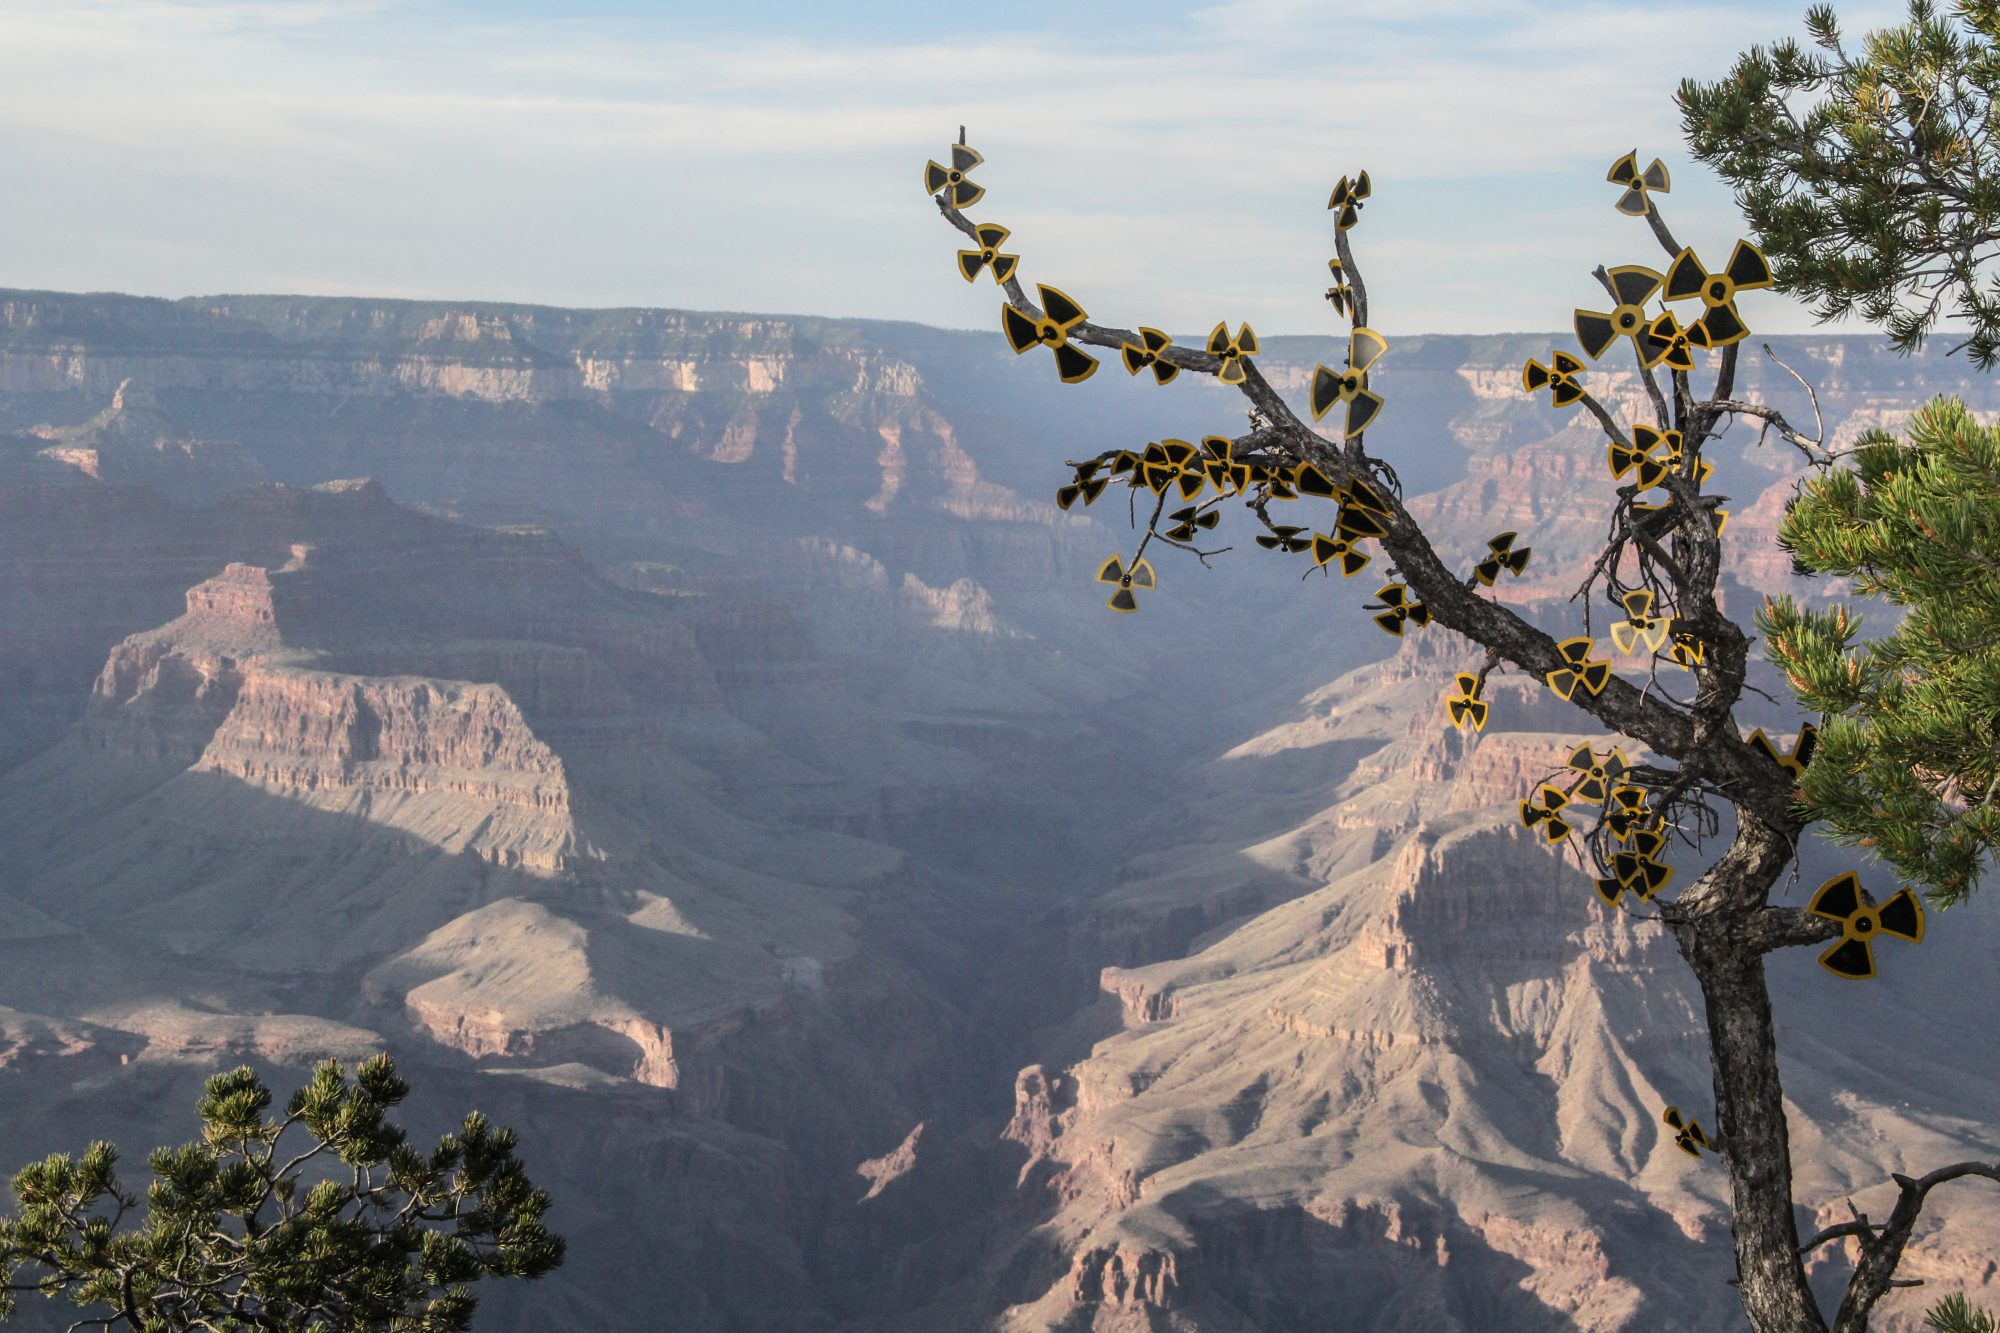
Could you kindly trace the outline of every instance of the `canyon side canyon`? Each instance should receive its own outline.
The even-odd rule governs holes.
[[[140,298],[0,290],[0,1169],[111,1137],[136,1172],[146,1149],[191,1138],[201,1080],[246,1061],[286,1089],[319,1059],[391,1051],[416,1092],[399,1119],[423,1140],[475,1105],[516,1130],[570,1259],[543,1283],[487,1285],[478,1326],[810,1333],[1735,1330],[1725,1175],[1676,1151],[1659,1109],[1711,1102],[1699,993],[1658,924],[1600,906],[1585,875],[1522,830],[1515,803],[1597,731],[1521,675],[1496,675],[1484,733],[1449,732],[1439,699],[1475,655],[1443,633],[1383,636],[1360,609],[1385,578],[1323,578],[1250,544],[1250,517],[1231,512],[1212,568],[1167,552],[1140,615],[1112,616],[1092,571],[1132,542],[1121,492],[1067,515],[1052,503],[1066,457],[1244,429],[1240,397],[1207,381],[1156,388],[1110,370],[1073,389],[992,334],[811,318],[298,297]],[[2000,914],[1976,899],[1862,985],[1832,979],[1802,950],[1772,964],[1803,1222],[1887,1208],[1889,1175],[2000,1152]],[[1468,563],[1504,528],[1533,545],[1536,563],[1498,592],[1549,625],[1581,623],[1570,595],[1602,538],[1613,487],[1600,438],[1518,387],[1547,336],[1396,338],[1375,380],[1389,405],[1371,435],[1446,557]],[[1992,413],[2000,387],[1939,354],[1901,360],[1864,336],[1774,339],[1842,441],[1949,391]],[[1745,619],[1767,590],[1822,596],[1771,539],[1800,461],[1741,428],[1710,451],[1728,508],[1726,604]],[[2000,1306],[2000,1193],[1940,1191],[1879,1326],[1914,1331],[1929,1300],[1957,1290]],[[1259,365],[1294,402],[1334,340],[1275,338]],[[1800,385],[1756,353],[1739,391],[1811,419]],[[1802,718],[1768,671],[1741,719],[1790,734]],[[1787,901],[1849,864],[1886,889],[1881,868],[1815,843]],[[1637,412],[1637,381],[1606,372],[1596,383],[1615,411]],[[1829,1293],[1846,1271],[1831,1245],[1812,1260]],[[1672,858],[1690,879],[1717,843]]]

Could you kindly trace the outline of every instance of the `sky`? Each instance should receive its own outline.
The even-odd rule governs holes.
[[[1337,177],[1368,168],[1375,192],[1353,237],[1379,329],[1399,334],[1559,329],[1602,296],[1589,274],[1597,264],[1664,263],[1644,224],[1618,215],[1604,171],[1628,149],[1665,160],[1674,183],[1661,208],[1681,240],[1718,267],[1742,229],[1726,191],[1685,153],[1671,96],[1681,77],[1716,79],[1748,46],[1802,33],[1803,0],[1616,0],[1150,0],[1146,3],[681,0],[0,0],[0,286],[181,295],[270,292],[818,314],[998,329],[998,292],[957,276],[952,233],[923,194],[921,170],[966,128],[988,194],[970,215],[1009,227],[1025,280],[1059,286],[1103,322],[1200,332],[1222,319],[1270,334],[1327,332],[1328,192]],[[1786,333],[1813,327],[1808,313],[1769,293],[1743,303],[1753,329]],[[1901,0],[1838,4],[1851,33],[1898,20]]]

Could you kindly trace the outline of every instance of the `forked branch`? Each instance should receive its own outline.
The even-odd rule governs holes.
[[[1930,1192],[1939,1185],[1974,1176],[2000,1182],[2000,1163],[1969,1161],[1942,1167],[1916,1179],[1899,1174],[1892,1177],[1900,1192],[1887,1224],[1868,1228],[1865,1217],[1856,1219],[1862,1226],[1842,1232],[1859,1240],[1860,1256],[1830,1333],[1866,1333],[1874,1305],[1896,1283],[1894,1276]]]

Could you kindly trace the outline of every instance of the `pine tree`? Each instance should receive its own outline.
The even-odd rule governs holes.
[[[1858,1218],[1801,1241],[1795,1224],[1790,1147],[1763,956],[1781,948],[1816,947],[1826,968],[1850,980],[1875,975],[1874,933],[1921,939],[1922,904],[1906,889],[1877,901],[1852,871],[1826,882],[1803,911],[1771,902],[1806,827],[1795,781],[1815,763],[1809,726],[1786,748],[1736,723],[1752,642],[1717,598],[1726,511],[1702,487],[1712,467],[1701,453],[1728,423],[1743,418],[1821,460],[1826,448],[1770,407],[1735,397],[1738,352],[1749,333],[1735,298],[1774,281],[1762,250],[1741,240],[1711,268],[1673,236],[1657,204],[1672,185],[1665,164],[1629,154],[1611,166],[1617,209],[1643,224],[1666,255],[1663,271],[1629,263],[1594,271],[1609,309],[1574,312],[1580,355],[1560,347],[1522,367],[1522,387],[1556,409],[1586,412],[1604,435],[1610,536],[1576,595],[1613,607],[1609,647],[1582,629],[1554,636],[1485,589],[1525,568],[1532,551],[1523,533],[1497,533],[1481,552],[1443,554],[1404,503],[1394,468],[1370,448],[1394,413],[1370,374],[1392,348],[1371,323],[1371,299],[1351,241],[1374,189],[1367,171],[1341,178],[1329,199],[1334,253],[1326,300],[1347,329],[1344,363],[1316,368],[1306,389],[1312,425],[1261,374],[1254,330],[1219,322],[1204,342],[1182,345],[1161,329],[1097,324],[1069,291],[1037,281],[1031,302],[1009,228],[965,216],[988,192],[970,178],[984,158],[960,139],[923,171],[925,189],[946,221],[968,239],[955,268],[968,283],[988,273],[1002,293],[1001,328],[1017,355],[1046,349],[1062,382],[1081,382],[1101,368],[1087,348],[1110,348],[1131,375],[1147,374],[1164,389],[1186,371],[1238,387],[1250,405],[1243,435],[1144,442],[1069,461],[1057,505],[1078,509],[1122,491],[1139,534],[1134,549],[1110,554],[1096,570],[1114,611],[1131,614],[1168,591],[1148,552],[1214,557],[1225,510],[1248,510],[1258,547],[1327,576],[1379,572],[1373,623],[1393,635],[1455,633],[1469,657],[1442,701],[1440,724],[1482,730],[1494,705],[1483,697],[1490,674],[1513,666],[1654,757],[1633,763],[1614,744],[1586,746],[1520,802],[1522,823],[1553,848],[1574,846],[1596,869],[1601,902],[1655,920],[1671,934],[1703,992],[1713,1070],[1714,1117],[1665,1106],[1660,1142],[1700,1159],[1715,1153],[1728,1171],[1738,1291],[1757,1333],[1862,1333],[1894,1275],[1930,1190],[1969,1175],[2000,1177],[2000,1164],[1960,1163],[1897,1182],[1900,1194],[1886,1224]],[[1803,1257],[1821,1245],[1854,1238],[1862,1248],[1852,1279],[1830,1326],[1805,1278]],[[1626,420],[1591,392],[1589,360],[1632,355],[1645,396],[1638,420]],[[1689,877],[1668,862],[1695,853],[1725,807],[1735,823],[1728,847]],[[1671,688],[1676,670],[1692,676],[1691,692]]]
[[[1868,849],[1946,908],[1971,895],[2000,829],[1992,803],[2000,788],[2000,532],[2000,435],[1976,422],[1960,401],[1932,402],[1912,419],[1902,440],[1879,430],[1862,437],[1845,468],[1823,457],[1789,508],[1779,534],[1801,572],[1848,577],[1857,595],[1901,610],[1889,634],[1861,643],[1862,616],[1846,605],[1814,612],[1786,596],[1770,600],[1756,622],[1798,699],[1823,715],[1817,755],[1800,782],[1801,811],[1842,842]],[[1678,98],[1692,151],[1731,183],[1785,290],[1813,301],[1822,320],[1855,314],[1882,327],[1899,350],[1913,352],[1948,317],[1968,328],[1958,344],[1982,370],[2000,361],[2000,146],[2000,3],[1961,0],[1946,14],[1931,0],[1911,0],[1906,24],[1868,35],[1850,52],[1831,6],[1815,5],[1805,15],[1813,52],[1788,39],[1743,54],[1723,81],[1684,81]],[[1956,1297],[1930,1309],[1928,1325],[1944,1333],[1992,1333],[1994,1320]],[[1865,1259],[1880,1237],[1858,1230]]]
[[[1812,302],[1823,320],[1855,313],[1885,329],[1899,350],[1913,351],[1943,318],[1961,321],[1970,329],[1961,346],[1982,370],[2000,360],[2000,282],[1986,271],[2000,244],[2000,125],[1993,96],[2000,87],[2000,2],[1961,0],[1946,15],[1933,0],[1911,0],[1907,24],[1867,35],[1856,51],[1846,48],[1832,7],[1818,4],[1805,13],[1812,48],[1787,38],[1741,55],[1727,77],[1712,83],[1684,81],[1677,95],[1691,151],[1733,187],[1739,205],[1772,262],[1782,288]]]
[[[143,1200],[122,1190],[115,1172],[119,1153],[111,1143],[96,1142],[78,1159],[60,1153],[23,1168],[11,1181],[20,1212],[0,1219],[0,1322],[13,1311],[18,1292],[65,1298],[92,1312],[81,1325],[157,1333],[191,1330],[368,1330],[377,1333],[445,1333],[469,1328],[477,1304],[467,1285],[484,1276],[541,1277],[562,1263],[564,1244],[542,1222],[550,1198],[532,1185],[514,1154],[515,1136],[472,1112],[426,1156],[386,1116],[409,1092],[386,1055],[361,1062],[350,1082],[335,1060],[321,1064],[279,1117],[269,1115],[272,1093],[248,1066],[210,1077],[200,1102],[202,1141],[151,1153],[152,1180]]]

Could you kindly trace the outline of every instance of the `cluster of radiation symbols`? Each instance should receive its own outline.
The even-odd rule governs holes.
[[[1255,540],[1268,551],[1309,555],[1315,567],[1355,576],[1372,562],[1360,543],[1387,535],[1388,506],[1377,491],[1362,479],[1337,486],[1313,465],[1237,458],[1229,438],[1210,435],[1199,442],[1167,438],[1136,450],[1116,450],[1077,466],[1072,480],[1056,492],[1060,508],[1092,504],[1115,482],[1180,505],[1148,530],[1132,556],[1111,555],[1098,566],[1097,580],[1113,588],[1107,606],[1122,614],[1139,610],[1139,594],[1157,587],[1158,574],[1143,552],[1154,536],[1185,546],[1220,525],[1222,504],[1235,497],[1253,503],[1261,517],[1268,501],[1319,499],[1337,503],[1330,531],[1269,522]],[[1080,383],[1094,374],[1100,362],[1072,339],[1089,319],[1079,301],[1052,285],[1036,283],[1041,316],[1029,315],[1018,282],[1020,256],[1003,251],[1012,233],[1004,225],[968,222],[977,247],[957,252],[957,271],[970,283],[986,272],[1009,295],[1001,310],[1002,330],[1017,356],[1039,346],[1048,349],[1063,383]],[[1359,323],[1353,290],[1339,259],[1332,259],[1326,300],[1352,323],[1344,368],[1316,367],[1309,392],[1315,421],[1341,407],[1346,439],[1356,442],[1381,411],[1385,400],[1368,387],[1368,374],[1387,350],[1386,338]],[[957,214],[982,200],[987,192],[969,176],[985,159],[963,143],[950,147],[948,164],[928,160],[924,172],[925,192]],[[1225,384],[1242,384],[1260,347],[1255,331],[1245,322],[1232,331],[1226,321],[1215,325],[1202,350],[1215,359],[1214,376]],[[1166,356],[1174,341],[1158,328],[1142,326],[1118,350],[1129,375],[1148,374],[1161,387],[1173,381],[1181,369]],[[1374,621],[1389,633],[1400,635],[1406,625],[1427,625],[1430,614],[1400,583],[1378,589]],[[1372,190],[1366,171],[1339,181],[1327,205],[1337,231],[1353,229]],[[1498,546],[1494,568],[1524,568],[1529,552]]]
[[[1095,577],[1112,588],[1109,607],[1129,614],[1158,582],[1145,545],[1155,536],[1184,545],[1218,525],[1223,501],[1243,496],[1262,515],[1269,500],[1321,499],[1336,503],[1331,532],[1269,522],[1256,540],[1265,550],[1308,555],[1315,566],[1352,577],[1372,562],[1362,543],[1388,535],[1389,506],[1367,481],[1335,484],[1310,463],[1287,465],[1235,457],[1231,439],[1212,435],[1196,444],[1172,438],[1084,462],[1056,495],[1062,509],[1094,503],[1114,482],[1182,506],[1165,515],[1169,527],[1150,527],[1135,554],[1104,559]],[[1696,351],[1716,352],[1748,337],[1735,296],[1772,285],[1772,273],[1757,246],[1739,240],[1721,269],[1710,270],[1691,248],[1678,251],[1664,273],[1638,264],[1609,268],[1604,275],[1614,309],[1574,311],[1574,330],[1583,355],[1596,362],[1627,338],[1642,368],[1691,372]],[[1595,892],[1609,908],[1651,901],[1674,881],[1674,868],[1663,859],[1671,834],[1667,813],[1650,805],[1648,789],[1624,779],[1631,766],[1617,749],[1602,754],[1583,744],[1570,755],[1562,774],[1519,803],[1522,822],[1553,846],[1600,827],[1609,836]],[[986,271],[1007,291],[1001,326],[1016,354],[1047,347],[1063,382],[1082,382],[1099,362],[1070,339],[1089,318],[1080,303],[1053,286],[1037,284],[1042,315],[1026,314],[1007,227],[968,223],[978,247],[957,252],[958,271],[970,282]],[[1845,979],[1875,976],[1874,941],[1884,935],[1918,943],[1925,927],[1920,900],[1908,888],[1874,905],[1850,872],[1820,886],[1807,910],[1840,925],[1841,936],[1818,957],[1824,968]],[[1385,400],[1367,386],[1369,373],[1388,349],[1386,339],[1364,324],[1341,259],[1333,259],[1326,300],[1352,324],[1344,368],[1316,367],[1309,389],[1314,420],[1341,406],[1347,439],[1355,442],[1380,414]],[[1608,428],[1607,469],[1643,496],[1676,474],[1700,487],[1713,471],[1707,460],[1689,460],[1681,432],[1638,421],[1622,434]],[[1703,663],[1703,646],[1649,587],[1616,594],[1625,618],[1609,625],[1611,647],[1622,657],[1645,655],[1689,671]],[[1545,677],[1550,690],[1565,701],[1597,696],[1612,679],[1613,662],[1590,636],[1576,636],[1557,644],[1565,665]],[[1565,409],[1586,400],[1584,359],[1562,349],[1524,365],[1522,387]],[[950,148],[950,164],[926,163],[925,191],[954,213],[980,202],[986,191],[969,178],[983,157],[961,143]],[[1615,207],[1636,219],[1652,216],[1652,195],[1671,189],[1667,169],[1658,159],[1641,169],[1635,151],[1615,162],[1606,179],[1622,189]],[[1216,324],[1204,347],[1224,383],[1241,383],[1259,342],[1249,325]],[[1143,327],[1119,349],[1127,371],[1169,384],[1180,370],[1164,356],[1173,340],[1157,328]],[[1389,583],[1365,609],[1392,636],[1430,623],[1430,610],[1402,583]],[[1531,556],[1514,531],[1494,536],[1468,580],[1491,588],[1503,573],[1521,576]],[[1444,701],[1452,726],[1484,730],[1491,707],[1480,695],[1485,673],[1460,672]],[[1341,179],[1328,203],[1337,232],[1354,228],[1372,189],[1366,171]],[[1811,758],[1816,733],[1809,723],[1783,752],[1759,729],[1747,741],[1797,779]],[[1697,1122],[1668,1107],[1665,1117],[1679,1147],[1695,1155],[1715,1146]],[[1635,512],[1665,509],[1671,499],[1633,500]],[[1593,809],[1591,830],[1580,828],[1585,806]],[[1713,514],[1719,534],[1728,514]]]
[[[1757,246],[1739,240],[1721,270],[1709,270],[1692,249],[1680,249],[1664,273],[1636,264],[1607,269],[1604,274],[1615,309],[1574,311],[1573,326],[1583,354],[1595,362],[1627,338],[1641,366],[1688,372],[1697,349],[1712,352],[1741,341],[1750,333],[1734,302],[1739,292],[1771,286],[1772,273]],[[1583,806],[1599,806],[1602,827],[1609,836],[1608,875],[1595,880],[1596,891],[1607,906],[1652,898],[1672,883],[1675,870],[1662,859],[1670,835],[1664,812],[1649,808],[1646,788],[1618,781],[1629,766],[1617,749],[1602,755],[1582,745],[1567,760],[1568,786],[1547,783],[1519,804],[1522,822],[1554,845],[1568,840]],[[1807,910],[1841,925],[1842,935],[1819,955],[1820,964],[1843,979],[1865,979],[1876,975],[1873,941],[1882,934],[1917,943],[1924,933],[1921,903],[1907,887],[1879,905],[1869,903],[1853,873],[1843,873],[1819,887]],[[1689,462],[1680,432],[1636,421],[1626,437],[1608,430],[1607,464],[1612,477],[1644,494],[1678,474],[1701,487],[1714,469],[1705,459]],[[1610,625],[1611,646],[1623,657],[1645,654],[1687,670],[1702,664],[1702,646],[1648,588],[1617,595],[1626,618]],[[1598,694],[1609,682],[1612,668],[1589,637],[1575,637],[1557,645],[1569,667],[1549,674],[1547,684],[1561,698]],[[1547,392],[1554,408],[1571,407],[1588,397],[1581,381],[1586,362],[1569,352],[1555,349],[1546,364],[1532,358],[1523,367],[1522,386],[1529,393]],[[1634,152],[1615,162],[1606,179],[1624,188],[1616,207],[1633,217],[1647,217],[1653,208],[1649,195],[1670,189],[1667,171],[1659,160],[1642,169]],[[1445,701],[1453,726],[1483,727],[1488,711],[1478,696],[1479,676],[1462,672]],[[1783,752],[1759,729],[1746,742],[1798,779],[1812,755],[1816,730],[1807,723],[1789,750]],[[1669,1107],[1665,1117],[1679,1147],[1695,1155],[1714,1146],[1697,1123]],[[1699,301],[1699,311],[1685,324],[1671,306]],[[1664,509],[1670,500],[1633,500],[1634,512]],[[1723,532],[1728,514],[1715,511],[1716,531]]]

